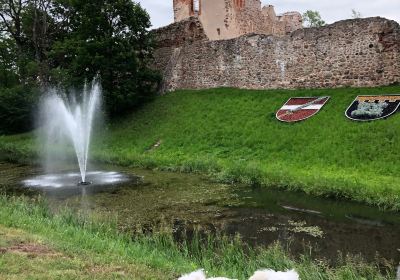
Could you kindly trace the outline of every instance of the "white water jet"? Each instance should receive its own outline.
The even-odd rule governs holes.
[[[46,155],[48,159],[50,158],[48,154],[54,152],[61,157],[62,153],[61,151],[63,144],[70,143],[74,149],[79,167],[81,180],[82,183],[86,183],[86,175],[89,155],[89,151],[95,113],[100,110],[101,89],[98,81],[94,80],[89,88],[86,84],[80,97],[80,102],[78,102],[76,97],[68,98],[64,91],[56,89],[51,89],[43,100],[40,107],[40,114],[41,118],[40,123],[42,137]],[[54,164],[51,159],[46,165],[51,166]],[[57,148],[51,147],[54,143]]]
[[[397,280],[400,280],[400,263],[397,269]]]

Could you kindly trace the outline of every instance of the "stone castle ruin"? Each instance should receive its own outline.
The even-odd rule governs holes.
[[[302,15],[298,12],[290,12],[277,16],[272,5],[262,7],[260,0],[235,0],[231,1],[227,0],[173,0],[175,22],[179,22],[187,19],[191,17],[197,17],[201,23],[208,38],[212,40],[231,39],[245,34],[252,33],[275,35],[286,35],[298,29],[302,28]]]
[[[397,22],[378,17],[372,18],[346,20],[318,28],[301,28],[301,15],[297,13],[289,13],[280,17],[276,16],[271,6],[261,8],[260,0],[174,0],[175,23],[154,31],[157,46],[154,55],[154,67],[163,74],[163,92],[179,89],[198,89],[218,87],[231,87],[251,89],[350,87],[369,87],[400,83],[400,27]]]

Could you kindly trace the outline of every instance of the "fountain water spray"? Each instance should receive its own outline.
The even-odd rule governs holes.
[[[42,118],[41,123],[42,128],[41,132],[45,135],[46,152],[51,150],[48,142],[62,144],[64,139],[68,139],[74,148],[79,167],[81,178],[80,184],[84,185],[91,184],[85,180],[88,162],[90,143],[95,113],[100,109],[101,90],[99,82],[96,78],[89,87],[85,85],[79,103],[76,98],[68,98],[64,91],[56,89],[51,89],[48,94],[41,103],[41,114]]]

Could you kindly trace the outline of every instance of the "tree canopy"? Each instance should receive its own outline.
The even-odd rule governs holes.
[[[139,5],[127,0],[59,1],[54,11],[54,17],[61,19],[60,29],[64,39],[56,41],[50,53],[51,62],[54,70],[53,76],[56,80],[60,77],[76,86],[81,85],[84,81],[93,79],[99,73],[101,77],[103,89],[105,93],[106,105],[109,113],[116,114],[128,110],[151,95],[154,91],[157,84],[158,76],[148,69],[148,62],[152,52],[151,38],[148,31],[150,24],[149,16]]]
[[[357,11],[354,9],[352,9],[351,12],[352,15],[351,16],[353,19],[362,18],[362,14],[358,11]]]
[[[326,25],[326,23],[322,18],[319,12],[317,11],[307,10],[303,15],[303,21],[306,27],[320,27]]]
[[[0,88],[7,88],[24,86],[28,88],[55,85],[69,87],[81,87],[85,81],[89,81],[99,74],[101,78],[107,112],[112,116],[126,112],[153,96],[156,91],[160,79],[158,74],[150,69],[148,65],[152,55],[152,39],[148,30],[151,25],[149,15],[140,5],[129,0],[0,0]]]

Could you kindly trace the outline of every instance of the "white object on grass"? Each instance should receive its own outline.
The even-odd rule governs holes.
[[[256,271],[254,275],[248,279],[251,280],[300,280],[298,273],[294,270],[292,270],[285,272],[281,272],[279,271],[277,272],[273,270],[259,270],[261,271]]]
[[[206,276],[204,272],[204,270],[197,270],[199,271],[192,272],[192,273],[181,276],[178,280],[237,280],[235,279],[231,279],[223,277],[210,278],[206,278]]]

